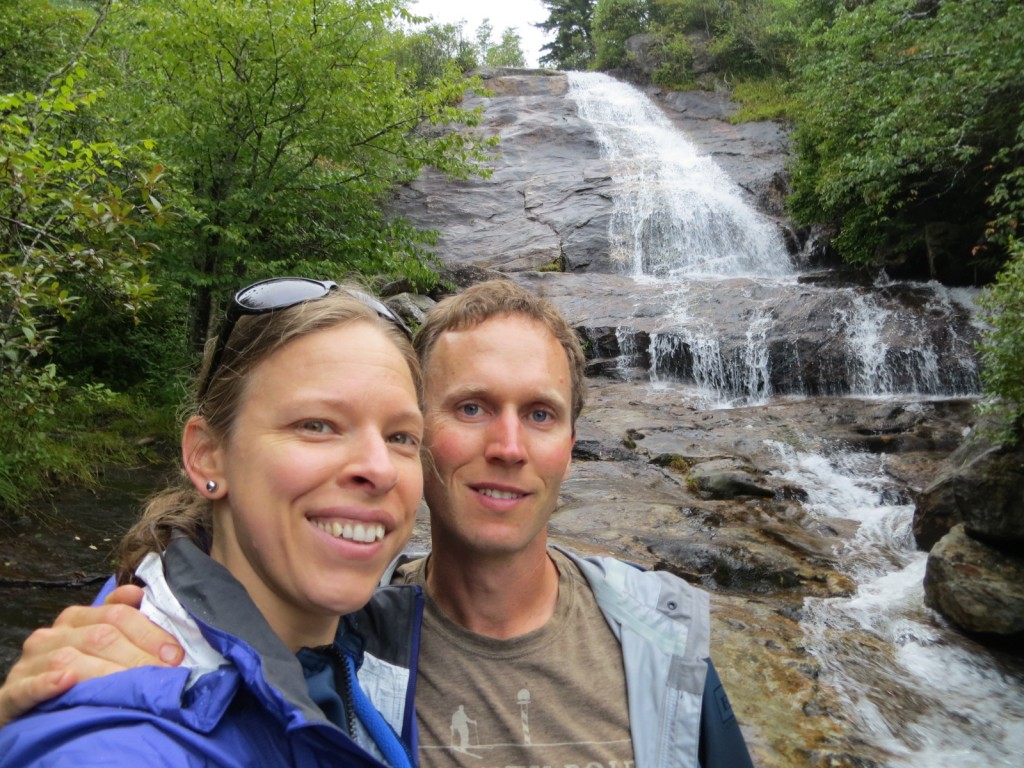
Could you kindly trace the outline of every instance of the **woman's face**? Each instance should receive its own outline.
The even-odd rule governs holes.
[[[410,535],[423,486],[419,452],[424,427],[412,377],[402,353],[373,325],[358,321],[301,337],[278,350],[254,369],[241,402],[232,434],[213,449],[225,493],[215,506],[212,556],[240,580],[281,638],[292,647],[323,644],[332,641],[338,616],[358,609],[368,601],[387,565],[401,550]]]

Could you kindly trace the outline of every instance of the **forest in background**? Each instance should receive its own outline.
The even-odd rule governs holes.
[[[454,179],[488,173],[484,160],[494,143],[474,133],[479,114],[461,107],[464,92],[483,87],[472,71],[480,66],[522,66],[524,59],[515,30],[505,30],[497,43],[487,22],[474,32],[413,17],[403,0],[0,0],[0,495],[0,507],[10,510],[60,483],[86,481],[103,462],[138,460],[150,435],[171,436],[189,372],[231,289],[254,280],[284,273],[357,277],[375,287],[397,278],[422,291],[435,285],[434,235],[383,214],[391,191],[431,165]],[[1020,419],[1024,402],[1024,252],[1018,228],[1024,196],[1024,5],[1016,0],[546,0],[550,39],[540,63],[557,68],[602,70],[672,88],[726,89],[744,106],[737,119],[785,119],[795,139],[790,212],[797,224],[827,232],[838,257],[854,265],[902,276],[989,285],[984,301],[990,326],[982,352],[985,386],[1006,420]]]

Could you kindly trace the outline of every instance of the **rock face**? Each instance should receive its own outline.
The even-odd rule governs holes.
[[[925,596],[928,604],[965,630],[975,633],[1016,636],[1024,632],[1024,448],[1018,435],[1017,446],[993,442],[982,429],[977,431],[952,454],[932,483],[917,497],[913,523],[914,536],[919,546],[930,550],[925,581]]]
[[[967,533],[975,540],[989,544],[1011,554],[1024,556],[1024,442],[1018,439],[1018,445],[993,444],[981,429],[953,453],[933,482],[917,496],[913,527],[915,537],[921,549],[929,549],[957,523],[963,522]]]
[[[942,613],[968,632],[1024,637],[1024,558],[1009,556],[970,537],[963,524],[958,524],[936,544],[930,552],[924,585],[927,604]]]
[[[576,271],[609,270],[608,221],[612,211],[609,193],[610,172],[602,160],[591,128],[579,118],[567,94],[568,82],[563,74],[549,72],[547,77],[518,75],[490,78],[486,81],[492,95],[484,99],[468,96],[466,106],[486,105],[485,131],[501,133],[501,142],[491,178],[451,182],[438,173],[428,173],[400,193],[393,207],[417,226],[441,231],[438,249],[447,263],[466,263],[508,272],[560,267]]]

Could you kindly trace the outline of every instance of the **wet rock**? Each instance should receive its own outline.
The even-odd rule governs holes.
[[[567,84],[565,74],[548,72],[545,76],[491,72],[487,84],[490,96],[466,95],[465,107],[483,106],[486,110],[479,130],[486,135],[501,135],[501,146],[493,152],[492,177],[453,181],[432,170],[399,192],[391,207],[419,227],[441,232],[436,251],[448,264],[466,264],[508,272],[539,269],[610,270],[607,226],[612,204],[607,188],[611,179],[590,126],[578,117],[573,100],[566,98]]]
[[[1024,636],[1024,559],[1006,555],[970,537],[963,524],[959,524],[943,537],[930,551],[924,584],[926,603],[969,632],[988,634]]]
[[[693,467],[687,475],[687,484],[703,498],[712,499],[731,499],[743,496],[773,497],[775,492],[765,487],[757,481],[750,468],[731,460],[718,460],[701,463]]]
[[[951,455],[936,478],[917,496],[913,527],[915,538],[920,548],[928,549],[959,522],[963,521],[969,534],[976,539],[987,542],[1010,553],[1024,555],[1024,442],[1014,446],[990,440],[986,426],[974,431]]]
[[[429,310],[437,303],[430,297],[415,293],[402,292],[388,297],[385,302],[390,309],[413,326],[417,327],[423,323]]]

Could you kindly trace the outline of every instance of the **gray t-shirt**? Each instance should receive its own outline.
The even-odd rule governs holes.
[[[477,768],[518,768],[536,766],[555,768],[633,768],[633,756],[621,648],[603,616],[584,577],[570,560],[558,551],[548,550],[559,571],[559,595],[554,615],[542,628],[516,638],[500,640],[472,633],[449,619],[428,594],[422,632],[416,699],[420,744],[419,755],[422,768],[472,767]],[[400,567],[397,580],[424,586],[423,559]]]

